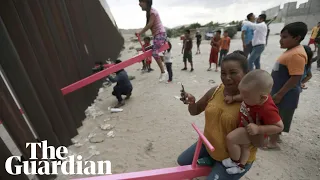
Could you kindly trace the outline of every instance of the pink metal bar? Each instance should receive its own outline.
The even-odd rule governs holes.
[[[197,161],[199,157],[200,152],[202,145],[202,141],[200,137],[199,137],[196,147],[196,148],[193,159],[192,163],[192,167],[194,170],[197,166]]]
[[[81,88],[99,80],[109,75],[127,67],[133,64],[141,61],[147,58],[152,56],[152,50],[148,50],[142,54],[136,56],[132,58],[115,65],[111,66],[110,68],[106,69],[88,77],[83,79],[68,86],[61,89],[63,95],[65,95],[75,91]],[[166,43],[160,48],[159,52],[161,52],[167,50],[169,47],[168,43]]]
[[[212,168],[210,167],[200,167],[192,168],[190,164],[189,166],[184,166],[168,168],[152,170],[139,172],[126,173],[122,174],[109,175],[105,176],[101,176],[86,178],[76,179],[79,180],[175,180],[190,179],[198,177],[207,176],[208,176]]]
[[[203,134],[197,127],[193,122],[192,124],[193,128],[195,129],[199,136],[200,139],[201,137],[201,139],[206,146],[208,148],[209,148],[210,151],[214,151],[215,149]]]
[[[145,49],[143,45],[141,40],[141,36],[139,34],[137,37],[140,44],[142,48],[142,51],[145,52]]]

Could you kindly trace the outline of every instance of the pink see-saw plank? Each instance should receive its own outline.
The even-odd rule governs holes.
[[[138,55],[132,58],[115,65],[109,68],[99,72],[95,74],[81,80],[66,87],[61,89],[63,95],[65,95],[75,91],[81,88],[99,80],[109,75],[127,67],[133,64],[141,61],[147,58],[148,57],[152,56],[152,50],[149,50],[144,53],[140,55]],[[170,46],[166,43],[160,48],[159,52],[162,52],[168,49],[169,47]]]
[[[193,169],[190,164],[189,166],[184,166],[169,168],[160,169],[145,171],[128,173],[111,175],[85,178],[77,179],[78,180],[151,180],[149,179],[156,180],[175,180],[190,179],[198,177],[207,176],[208,176],[212,168],[210,167],[197,167]]]

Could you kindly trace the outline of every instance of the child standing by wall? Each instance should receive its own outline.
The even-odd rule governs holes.
[[[181,70],[183,71],[187,70],[187,61],[189,62],[191,66],[191,70],[189,71],[193,72],[194,71],[192,57],[192,52],[193,44],[192,39],[190,34],[190,30],[186,30],[185,33],[185,39],[183,41],[182,53],[183,55],[184,68]]]
[[[304,39],[308,31],[307,25],[302,22],[296,22],[287,25],[282,29],[281,34],[280,44],[282,49],[287,49],[278,59],[272,71],[272,75],[274,82],[272,93],[275,104],[278,106],[280,115],[284,124],[284,128],[283,132],[289,133],[291,124],[293,117],[295,111],[298,105],[300,93],[301,93],[301,79],[304,73],[305,66],[307,63],[307,55],[304,47],[300,44]],[[278,141],[280,141],[280,134],[271,136],[267,148],[279,148]]]
[[[211,65],[212,63],[216,64],[216,70],[214,71],[218,72],[218,57],[220,49],[221,32],[219,29],[217,32],[216,30],[215,36],[212,38],[211,43],[212,48],[211,49],[210,57],[209,62],[209,66],[208,71],[211,71],[212,70]]]
[[[218,65],[220,66],[223,59],[228,53],[229,51],[231,40],[231,39],[228,35],[228,31],[224,31],[223,37],[220,42],[221,46],[220,54],[219,63]]]
[[[159,55],[159,50],[164,43],[165,43],[167,35],[166,36],[166,31],[163,25],[162,24],[159,13],[153,8],[152,7],[152,0],[139,0],[139,4],[143,11],[146,11],[147,22],[145,27],[139,32],[136,33],[136,35],[139,35],[144,33],[151,28],[152,34],[154,36],[153,43],[153,56],[157,63],[161,71],[161,74],[159,80],[161,82],[165,80],[166,73],[163,64],[162,60]]]
[[[169,77],[168,81],[167,81],[168,83],[172,82],[173,73],[172,70],[172,61],[171,52],[172,46],[170,42],[168,42],[169,46],[169,49],[164,52],[164,59],[167,71],[168,71]]]

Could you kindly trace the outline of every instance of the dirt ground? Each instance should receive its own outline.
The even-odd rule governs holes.
[[[197,99],[204,95],[207,90],[220,83],[220,74],[213,71],[207,73],[210,46],[208,41],[204,41],[201,47],[202,55],[194,55],[194,72],[183,72],[179,69],[183,67],[181,51],[181,42],[177,39],[171,39],[173,47],[172,53],[173,57],[173,67],[174,79],[172,84],[158,83],[159,71],[154,61],[152,65],[155,71],[151,73],[142,74],[137,69],[141,68],[142,64],[136,64],[126,69],[129,74],[137,78],[132,81],[134,88],[133,95],[123,108],[123,112],[117,113],[111,113],[108,108],[116,104],[116,99],[111,95],[112,87],[103,88],[96,101],[95,107],[104,114],[95,118],[89,117],[84,121],[84,125],[79,130],[79,135],[73,139],[77,142],[82,143],[80,147],[73,146],[69,148],[73,153],[82,155],[84,158],[89,157],[93,150],[100,154],[90,158],[91,161],[108,160],[112,162],[112,174],[178,166],[176,160],[177,156],[197,140],[197,135],[190,123],[195,123],[202,130],[204,126],[204,114],[194,117],[190,116],[185,105],[175,98],[179,93],[182,83],[185,87],[186,91],[192,93]],[[313,77],[307,85],[308,89],[301,94],[299,107],[295,114],[290,134],[285,134],[281,146],[282,151],[258,151],[257,159],[252,168],[242,179],[251,180],[314,180],[320,179],[320,114],[319,110],[320,88],[320,71],[316,71],[314,63],[313,68]],[[262,68],[270,72],[275,61],[282,52],[279,45],[279,36],[270,36],[269,43],[262,57]],[[133,44],[128,41],[120,59],[125,60],[135,55],[136,51],[128,51],[129,46],[139,47],[139,43]],[[106,136],[109,131],[103,131],[99,126],[104,124],[109,124],[113,126],[114,138]],[[237,38],[232,40],[231,51],[241,49],[241,40]],[[88,141],[88,136],[104,139],[103,142],[94,144]],[[57,179],[70,179],[71,177],[61,176]],[[215,84],[208,81],[215,80]]]

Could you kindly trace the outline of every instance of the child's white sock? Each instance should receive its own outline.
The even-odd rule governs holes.
[[[233,167],[226,169],[226,170],[228,174],[240,174],[244,172],[245,170],[245,169],[238,166],[234,167]]]
[[[230,158],[227,159],[223,160],[222,163],[226,168],[236,167],[239,165]]]

